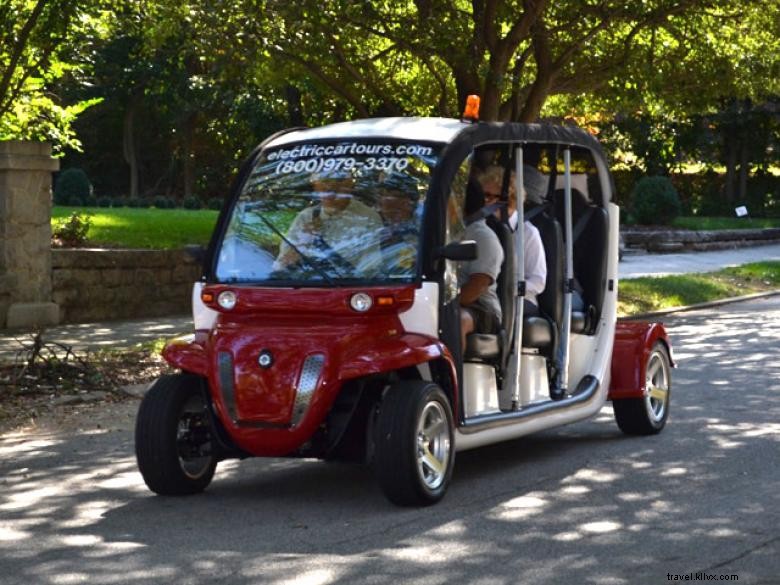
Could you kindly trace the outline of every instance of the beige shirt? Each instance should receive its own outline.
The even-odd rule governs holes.
[[[379,242],[379,237],[382,221],[377,212],[359,201],[353,198],[347,207],[342,210],[330,213],[323,207],[319,206],[310,207],[300,212],[292,223],[286,235],[287,239],[306,256],[313,258],[323,258],[327,260],[329,256],[337,255],[352,266],[358,276],[374,276],[381,268],[382,257]],[[286,243],[282,242],[276,264],[278,268],[284,258],[295,254]]]

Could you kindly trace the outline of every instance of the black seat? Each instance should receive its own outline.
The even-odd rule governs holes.
[[[538,348],[542,354],[549,358],[554,358],[559,338],[559,327],[562,320],[563,308],[562,297],[564,269],[563,258],[563,242],[561,225],[545,210],[535,214],[530,221],[539,231],[544,249],[547,268],[547,276],[544,290],[537,297],[539,307],[542,317],[534,316],[525,316],[523,322],[523,347]]]
[[[497,293],[502,310],[502,319],[499,331],[493,334],[480,332],[469,334],[466,339],[466,345],[464,356],[465,360],[489,361],[494,362],[498,361],[502,369],[506,366],[511,348],[511,336],[514,329],[515,313],[515,305],[514,300],[516,284],[515,265],[513,234],[507,225],[500,221],[493,214],[486,217],[486,223],[496,234],[502,246],[504,253],[504,258],[497,281]]]
[[[584,194],[576,189],[572,189],[572,228],[574,233],[573,250],[573,267],[576,286],[583,299],[585,306],[585,312],[572,311],[572,332],[590,334],[594,332],[600,315],[606,288],[608,225],[608,214],[605,208],[590,203]],[[562,223],[564,219],[564,191],[560,189],[555,191],[554,198],[555,216]]]

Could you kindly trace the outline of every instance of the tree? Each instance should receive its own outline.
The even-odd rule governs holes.
[[[762,91],[756,74],[777,70],[778,9],[760,0],[644,0],[558,0],[417,0],[410,2],[335,0],[324,5],[311,0],[292,3],[284,0],[266,0],[260,13],[265,25],[259,33],[270,54],[297,67],[346,102],[357,115],[408,113],[457,114],[469,93],[482,95],[482,118],[525,121],[537,120],[550,96],[628,95],[626,102],[637,102],[631,95],[648,91],[658,96],[687,94],[689,101],[713,100],[720,87],[742,92]],[[758,67],[748,72],[726,60],[743,53],[762,55],[751,62]]]
[[[21,0],[0,0],[0,101],[0,138],[54,138],[57,147],[65,143],[76,146],[69,128],[76,116],[93,102],[84,102],[63,106],[45,90],[68,69],[68,65],[63,55],[89,25],[86,15],[87,11],[95,7],[93,3],[73,0],[37,0],[33,2]]]

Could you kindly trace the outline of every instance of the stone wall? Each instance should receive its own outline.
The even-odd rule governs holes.
[[[191,292],[193,283],[201,277],[201,264],[190,254],[183,250],[122,250],[54,249],[52,253],[53,299],[60,306],[61,320],[70,323],[153,317],[188,313],[191,309]]]
[[[644,228],[629,227],[621,229],[621,234],[626,247],[643,249],[654,253],[703,251],[716,250],[780,243],[780,228],[716,230],[710,231],[705,230],[697,231],[670,229]]]

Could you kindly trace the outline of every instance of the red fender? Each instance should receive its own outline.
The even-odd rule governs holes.
[[[647,360],[655,343],[659,340],[667,346],[671,360],[671,347],[668,336],[663,324],[631,321],[619,321],[616,325],[611,367],[611,378],[608,399],[613,400],[631,398],[643,398],[645,394],[645,381]]]
[[[208,331],[196,331],[195,333],[178,337],[171,340],[166,344],[162,351],[163,358],[172,366],[188,372],[202,376],[207,378],[209,365],[207,349],[208,335]]]

